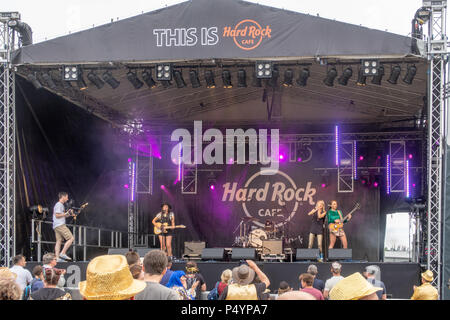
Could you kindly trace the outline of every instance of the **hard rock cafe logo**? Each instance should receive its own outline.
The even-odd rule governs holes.
[[[287,221],[291,221],[294,217],[300,205],[304,203],[311,205],[315,204],[314,196],[316,195],[317,189],[312,187],[312,182],[308,181],[305,186],[297,186],[293,179],[285,173],[278,170],[276,175],[269,176],[263,175],[259,171],[248,179],[243,188],[238,188],[237,182],[223,184],[223,192],[222,201],[238,202],[242,203],[243,210],[246,217],[253,217],[263,221],[267,219],[274,221],[277,227],[281,226]],[[258,222],[254,222],[257,226],[264,227],[264,223]]]
[[[225,26],[223,32],[223,37],[226,38],[232,37],[236,45],[240,48],[244,50],[252,50],[258,47],[265,38],[271,38],[272,31],[269,25],[263,27],[257,22],[253,20],[247,19],[239,22],[234,28],[230,26]]]

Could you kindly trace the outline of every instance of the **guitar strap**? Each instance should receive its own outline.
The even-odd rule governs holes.
[[[343,220],[342,214],[340,210],[337,210],[338,214],[339,212],[340,220],[343,222],[341,223],[345,222]]]

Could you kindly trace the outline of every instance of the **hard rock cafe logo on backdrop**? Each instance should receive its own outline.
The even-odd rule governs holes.
[[[223,37],[225,38],[232,37],[236,45],[240,48],[244,50],[252,50],[258,47],[265,38],[271,38],[271,33],[272,31],[269,25],[263,27],[257,22],[253,20],[247,19],[241,21],[233,28],[230,26],[225,26],[223,30]]]
[[[199,45],[204,46],[216,46],[219,42],[219,27],[215,26],[205,27],[168,28],[154,29],[153,34],[156,39],[156,47],[191,47]],[[257,21],[246,19],[241,21],[234,26],[227,26],[223,27],[222,38],[232,38],[234,42],[240,49],[248,51],[257,48],[265,38],[271,38],[272,28],[268,25],[263,27]]]
[[[250,177],[242,188],[238,188],[237,182],[232,183],[228,182],[223,185],[223,192],[222,201],[235,202],[241,203],[245,216],[257,218],[264,223],[256,222],[254,223],[262,228],[266,219],[274,221],[279,228],[285,221],[291,221],[299,209],[300,205],[304,203],[309,206],[315,205],[315,201],[314,197],[317,191],[312,185],[312,181],[307,181],[304,186],[298,186],[290,176],[283,172],[278,170],[276,174],[271,176],[263,175],[259,171]]]

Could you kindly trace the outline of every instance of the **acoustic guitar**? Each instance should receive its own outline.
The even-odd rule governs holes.
[[[340,223],[330,223],[329,226],[329,230],[332,232],[337,232],[342,229],[344,225],[344,221],[346,221],[349,216],[357,210],[361,208],[360,204],[358,203],[357,202],[355,206],[343,219]]]
[[[172,229],[182,228],[186,228],[187,227],[183,225],[171,226],[170,227],[168,223],[164,223],[156,222],[154,228],[154,232],[157,236],[158,235],[162,233],[167,233],[167,230]]]

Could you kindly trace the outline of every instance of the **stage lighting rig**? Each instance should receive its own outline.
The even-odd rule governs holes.
[[[367,77],[364,75],[364,71],[362,67],[361,67],[358,73],[358,77],[357,82],[356,81],[357,86],[366,86],[366,81]]]
[[[307,81],[310,76],[310,72],[308,68],[303,68],[300,72],[299,77],[296,81],[299,86],[305,87],[307,85]]]
[[[83,78],[83,76],[81,72],[80,72],[78,77],[77,84],[78,87],[80,91],[86,90],[87,88],[87,86]]]
[[[175,82],[177,86],[177,88],[182,88],[186,87],[186,84],[184,80],[182,75],[182,71],[178,70],[174,70],[173,72],[173,76],[175,80]]]
[[[239,69],[237,74],[238,82],[238,87],[241,88],[247,87],[246,78],[246,71],[243,69]]]
[[[272,72],[272,76],[271,78],[266,81],[268,81],[268,85],[273,88],[278,87],[279,72],[275,67]]]
[[[147,69],[142,72],[142,77],[144,81],[150,89],[156,87],[156,83],[152,77],[151,69]]]
[[[139,89],[143,86],[143,82],[138,78],[136,72],[129,70],[127,74],[127,78],[131,84],[132,84],[135,89]]]
[[[255,69],[256,73],[256,77],[260,79],[268,79],[272,78],[273,66],[271,62],[256,62]]]
[[[378,60],[362,60],[363,75],[366,76],[374,76],[378,75],[378,68],[380,64]]]
[[[417,67],[414,65],[409,65],[407,68],[407,72],[404,78],[403,77],[403,82],[409,85],[411,85],[417,72]]]
[[[384,68],[381,64],[378,69],[378,75],[374,76],[373,76],[372,80],[372,84],[381,85],[381,82],[384,75],[385,75]]]
[[[206,70],[204,74],[205,79],[207,87],[208,88],[214,88],[216,87],[214,77],[214,72],[211,70]]]
[[[48,74],[50,73],[44,73],[43,72],[42,77],[50,89],[54,90],[56,89],[56,85],[51,76],[51,75]]]
[[[46,217],[49,210],[47,207],[43,207],[42,205],[36,205],[29,207],[29,209],[32,213],[32,218],[38,220],[45,220]]]
[[[37,78],[35,73],[29,73],[27,76],[28,81],[30,81],[37,90],[38,88],[38,90],[42,88],[42,86],[41,84]]]
[[[77,66],[64,66],[63,69],[63,80],[66,81],[77,81],[79,76],[79,70]]]
[[[190,80],[192,85],[192,88],[197,88],[201,86],[200,80],[199,79],[198,74],[196,70],[190,70],[189,75]]]
[[[399,78],[401,73],[401,67],[399,65],[395,65],[397,66],[392,67],[390,76],[388,80],[387,81],[392,84],[397,84]]]
[[[286,69],[284,73],[284,77],[283,86],[288,87],[292,87],[293,85],[293,83],[294,73],[292,69]]]
[[[231,72],[228,70],[223,70],[222,73],[223,87],[228,89],[233,87],[231,80]]]
[[[159,81],[171,81],[172,79],[172,65],[170,64],[158,64],[156,68],[156,79]]]
[[[115,88],[119,87],[120,83],[117,79],[115,79],[110,71],[105,71],[102,76],[103,80],[110,85],[112,89],[117,89]]]
[[[323,82],[324,82],[324,84],[330,87],[334,86],[334,81],[338,74],[336,69],[337,68],[333,67],[332,68],[328,70],[327,75]]]
[[[343,72],[341,76],[338,80],[338,83],[344,86],[345,86],[349,83],[348,82],[352,76],[353,75],[353,71],[351,67],[347,67]]]
[[[93,71],[90,71],[87,76],[88,80],[92,83],[99,89],[103,88],[104,84],[103,80],[98,77]]]

